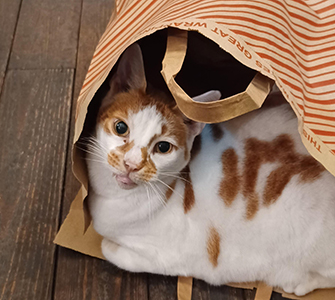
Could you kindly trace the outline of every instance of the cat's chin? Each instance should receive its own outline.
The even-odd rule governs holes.
[[[133,189],[133,188],[137,187],[137,184],[133,181],[130,179],[128,175],[122,175],[118,174],[120,175],[115,175],[115,178],[120,188],[127,190]]]

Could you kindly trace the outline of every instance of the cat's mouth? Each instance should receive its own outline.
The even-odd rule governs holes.
[[[137,185],[129,176],[129,174],[118,174],[114,176],[119,186],[124,189],[131,189],[137,186]]]

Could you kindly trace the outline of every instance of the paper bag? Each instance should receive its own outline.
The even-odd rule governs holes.
[[[146,37],[152,37],[167,28],[172,28],[167,42],[162,74],[170,91],[183,113],[193,119],[207,123],[224,121],[260,107],[264,100],[274,80],[296,114],[299,121],[299,130],[303,143],[312,156],[321,162],[335,176],[335,17],[334,4],[329,0],[290,1],[264,0],[251,1],[245,0],[237,1],[149,0],[145,1],[119,0],[116,4],[116,10],[97,47],[78,100],[74,142],[80,137],[84,124],[89,104],[113,68],[121,54],[128,46],[137,41],[141,42]],[[242,66],[254,71],[255,75],[244,89],[211,104],[194,103],[189,96],[193,96],[187,89],[188,78],[182,76],[188,60],[187,32],[191,35],[195,33],[213,43],[230,55]],[[73,147],[73,170],[82,186],[55,240],[57,244],[103,259],[100,248],[101,237],[90,226],[84,235],[84,228],[89,226],[89,215],[85,208],[84,200],[87,194],[87,171],[79,149]],[[335,299],[335,289],[316,291],[304,297],[283,294],[292,299]],[[237,285],[246,288],[259,287],[255,298],[265,300],[270,298],[272,289],[261,283]],[[180,299],[190,299],[191,287],[191,279],[180,279],[178,293]]]

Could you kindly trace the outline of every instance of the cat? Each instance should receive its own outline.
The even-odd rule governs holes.
[[[122,55],[116,72],[110,81],[110,90],[102,102],[93,136],[89,139],[86,160],[89,176],[89,189],[88,202],[94,228],[103,238],[101,248],[106,259],[120,268],[135,272],[146,272],[170,275],[193,276],[215,285],[237,282],[263,281],[270,285],[282,288],[285,292],[303,295],[315,289],[335,287],[335,178],[318,162],[308,154],[301,141],[297,129],[297,120],[289,104],[260,109],[220,124],[207,125],[189,120],[183,116],[174,103],[157,94],[148,94],[141,49],[137,44],[133,44]],[[211,101],[220,99],[220,91],[210,91],[193,99],[196,101]]]

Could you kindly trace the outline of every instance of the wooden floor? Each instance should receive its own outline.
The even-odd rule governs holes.
[[[70,204],[80,186],[71,173],[70,150],[73,136],[75,103],[96,44],[106,25],[111,13],[114,0],[0,0],[0,184],[0,300],[49,300],[156,299],[176,299],[177,278],[145,274],[133,274],[123,271],[104,261],[86,256],[64,248],[57,247],[52,242],[59,227],[69,210]],[[224,286],[220,287],[212,287],[199,280],[195,280],[192,299],[253,299],[256,291],[236,289]],[[279,295],[274,293],[272,299],[284,299]]]

